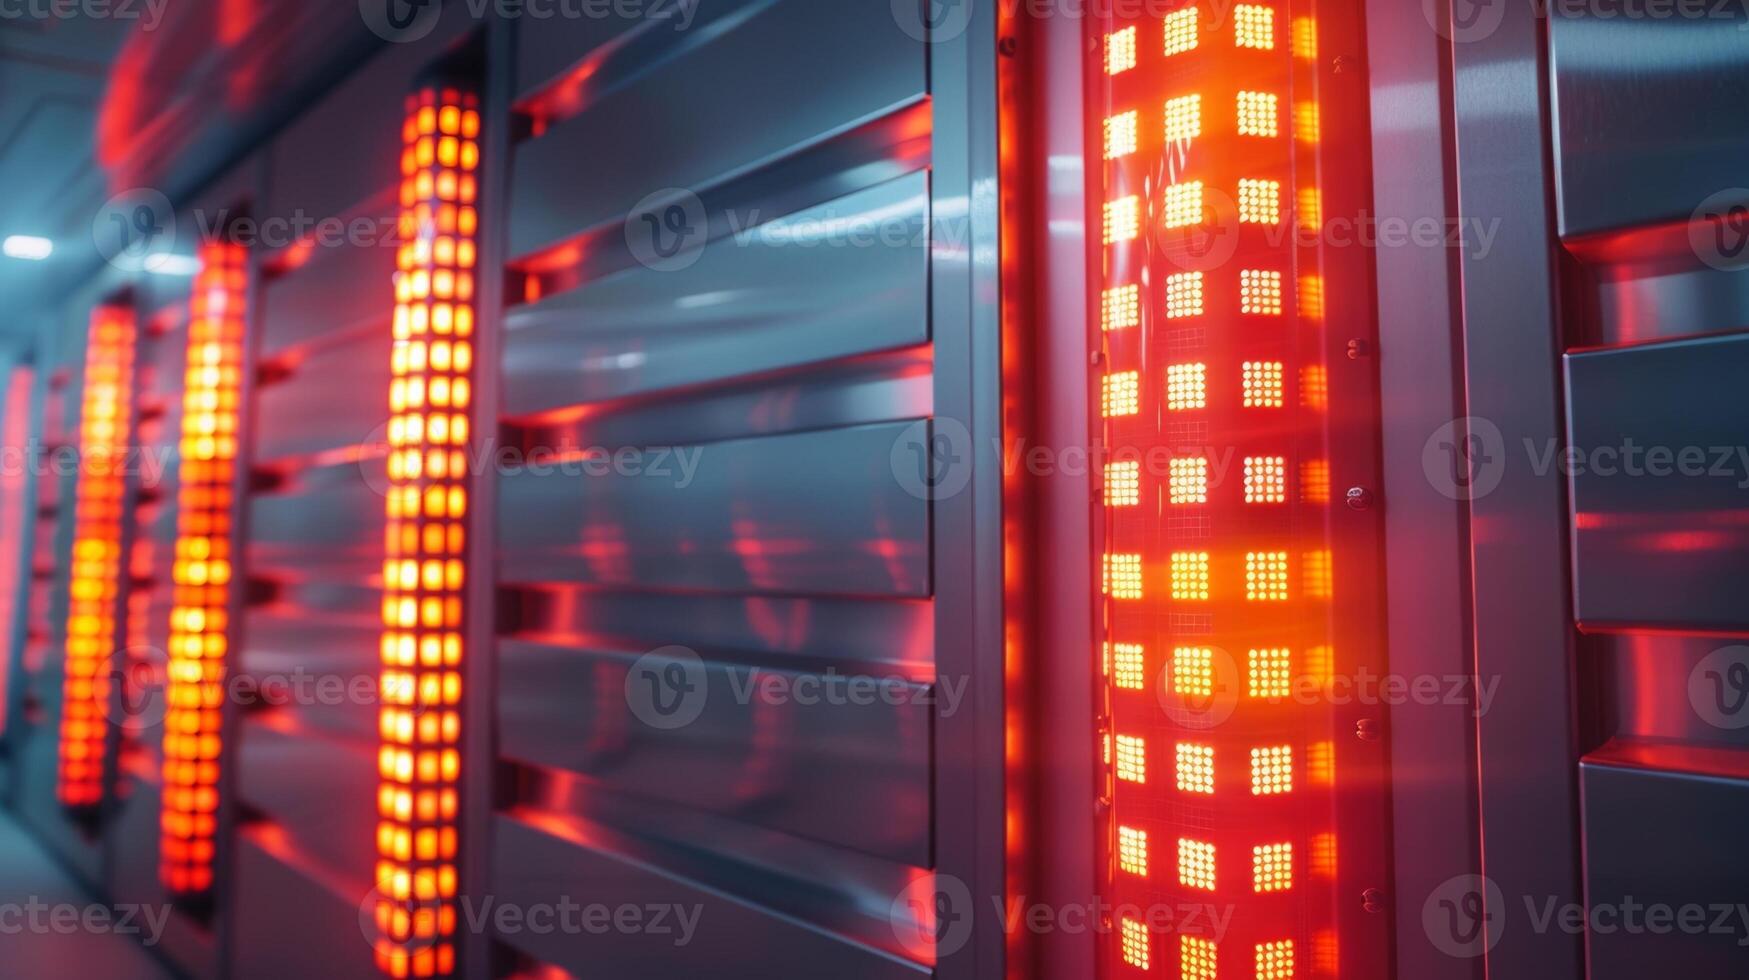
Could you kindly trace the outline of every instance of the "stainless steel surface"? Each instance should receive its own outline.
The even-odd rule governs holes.
[[[1749,878],[1749,853],[1736,818],[1749,804],[1749,752],[1619,741],[1587,757],[1583,769],[1587,910],[1594,927],[1584,930],[1589,950],[1589,980],[1638,980],[1647,976],[1724,977],[1741,975],[1748,954],[1749,922],[1743,919],[1742,882]]]
[[[1497,887],[1509,908],[1529,897],[1575,902],[1579,896],[1575,647],[1570,614],[1566,490],[1558,476],[1537,473],[1517,455],[1499,460],[1471,459],[1473,466],[1498,465],[1500,480],[1490,493],[1469,495],[1476,672],[1484,680],[1498,679],[1498,696],[1478,722],[1482,871]],[[1500,25],[1484,37],[1463,36],[1452,48],[1454,123],[1459,213],[1471,221],[1497,222],[1498,233],[1489,252],[1466,254],[1461,264],[1466,414],[1496,427],[1504,444],[1481,454],[1498,456],[1526,445],[1557,445],[1561,434],[1559,358],[1564,343],[1557,311],[1543,21],[1528,4],[1490,5]],[[1577,937],[1553,931],[1508,928],[1487,956],[1491,980],[1582,976],[1582,945]],[[1488,431],[1477,424],[1456,438]]]
[[[1568,238],[1669,223],[1685,225],[1704,198],[1735,189],[1737,203],[1749,204],[1749,191],[1739,162],[1749,148],[1749,135],[1742,126],[1742,106],[1749,101],[1749,8],[1733,3],[1677,4],[1656,8],[1621,0],[1594,3],[1550,5],[1549,34],[1561,234]]]
[[[1749,631],[1749,616],[1737,601],[1735,586],[1749,576],[1749,541],[1742,523],[1749,468],[1738,453],[1744,424],[1741,379],[1749,368],[1749,339],[1736,336],[1574,354],[1567,357],[1570,444],[1589,465],[1578,467],[1572,478],[1577,616],[1582,627]]]

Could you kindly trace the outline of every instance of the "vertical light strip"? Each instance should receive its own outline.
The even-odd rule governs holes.
[[[126,447],[130,432],[136,326],[133,310],[122,304],[95,308],[89,322],[80,435],[81,458],[75,490],[75,526],[70,575],[60,733],[58,797],[66,807],[94,807],[102,801],[110,672],[116,640],[116,606],[120,579]]]
[[[227,605],[233,568],[230,544],[234,466],[237,456],[247,277],[246,250],[232,244],[212,243],[200,250],[201,268],[193,284],[187,341],[181,438],[173,606],[170,623],[168,689],[163,745],[160,880],[173,895],[206,895],[212,886],[218,801],[222,711],[227,664]]]
[[[9,673],[12,665],[9,652],[19,609],[19,575],[29,575],[30,550],[25,547],[25,501],[28,469],[22,466],[0,466],[0,542],[12,542],[9,554],[0,555],[0,732],[5,731],[11,679]],[[4,399],[0,404],[0,443],[8,452],[25,450],[30,434],[31,395],[36,374],[30,367],[13,369],[7,378]]]
[[[378,967],[391,977],[443,977],[455,972],[457,869],[466,529],[468,498],[466,452],[470,429],[480,120],[477,95],[451,87],[427,87],[409,99],[404,129],[395,315],[383,579],[382,690],[376,922]]]

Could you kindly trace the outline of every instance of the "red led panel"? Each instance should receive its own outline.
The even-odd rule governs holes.
[[[130,432],[136,333],[136,321],[131,307],[115,305],[99,307],[92,312],[88,330],[80,435],[81,459],[75,488],[75,520],[70,572],[59,754],[58,797],[66,807],[92,808],[102,801],[110,674],[117,637],[117,603],[122,561],[123,504],[126,487],[125,463]]]
[[[1109,804],[1101,831],[1101,886],[1112,907],[1152,910],[1211,905],[1232,915],[1222,932],[1161,927],[1161,917],[1129,917],[1102,940],[1101,973],[1110,978],[1273,980],[1339,976],[1342,917],[1358,898],[1337,888],[1337,714],[1318,694],[1335,657],[1334,597],[1344,588],[1330,535],[1329,339],[1323,319],[1332,283],[1320,238],[1318,21],[1313,0],[1210,5],[1190,3],[1090,18],[1086,156],[1090,173],[1090,336],[1101,354],[1092,388],[1099,439],[1115,459],[1097,479],[1102,495],[1100,630],[1102,795]]]
[[[0,400],[0,445],[9,451],[23,450],[29,440],[31,395],[35,374],[30,368],[18,368],[11,372]],[[0,467],[0,542],[22,542],[25,529],[24,501],[27,469],[21,466],[9,465]],[[9,560],[0,557],[0,650],[9,649],[17,612],[19,563],[24,558],[14,552]],[[0,654],[0,731],[5,729],[10,659]]]
[[[383,577],[377,889],[377,964],[389,977],[451,977],[455,969],[457,870],[466,529],[469,490],[466,454],[471,420],[480,115],[477,94],[451,87],[429,87],[409,98],[404,126],[394,333]]]
[[[247,275],[245,249],[216,242],[203,247],[191,297],[186,356],[175,549],[166,714],[163,741],[160,880],[172,894],[199,896],[212,888],[219,789],[222,708],[227,665],[227,604],[233,569],[231,551],[233,475],[238,450],[239,394],[242,373]]]

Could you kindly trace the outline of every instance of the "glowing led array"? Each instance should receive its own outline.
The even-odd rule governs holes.
[[[1170,319],[1178,319],[1204,314],[1204,277],[1202,272],[1191,271],[1169,275],[1166,280],[1166,316]]]
[[[1113,462],[1105,468],[1106,478],[1105,501],[1108,506],[1117,507],[1130,507],[1139,505],[1141,486],[1140,462],[1134,460]]]
[[[1294,945],[1291,939],[1260,944],[1256,945],[1256,980],[1292,980],[1295,976],[1295,966]]]
[[[1196,5],[1193,4],[1167,15],[1163,19],[1164,35],[1164,54],[1169,57],[1194,50],[1198,45],[1198,14]]]
[[[1138,113],[1134,110],[1104,119],[1105,155],[1106,160],[1117,159],[1135,153],[1138,145]]]
[[[1115,766],[1118,779],[1139,784],[1145,784],[1147,768],[1145,740],[1137,737],[1118,735],[1115,740]]]
[[[1236,47],[1259,50],[1272,50],[1275,46],[1275,11],[1270,7],[1258,4],[1238,4],[1233,11]]]
[[[1150,936],[1144,924],[1125,916],[1121,921],[1121,944],[1122,956],[1125,963],[1140,970],[1150,970]]]
[[[1281,272],[1269,270],[1241,270],[1241,312],[1248,315],[1279,316],[1283,313],[1282,288]]]
[[[1216,853],[1214,844],[1181,837],[1178,842],[1178,866],[1180,883],[1187,887],[1213,891],[1216,887]]]
[[[1287,551],[1272,551],[1267,552],[1248,552],[1246,558],[1246,577],[1247,599],[1251,601],[1288,601],[1289,560]]]
[[[376,956],[379,967],[393,977],[450,976],[455,970],[456,911],[466,532],[468,493],[465,453],[470,430],[480,121],[477,96],[451,88],[427,88],[409,100],[403,135],[400,236],[394,322],[385,542],[377,848]]]
[[[1281,185],[1279,181],[1264,179],[1242,178],[1238,183],[1238,198],[1239,220],[1243,223],[1275,225],[1281,221]]]
[[[1205,698],[1213,696],[1215,689],[1214,662],[1214,650],[1207,647],[1178,647],[1174,649],[1172,676],[1174,693],[1180,696]]]
[[[1145,690],[1147,685],[1145,671],[1145,653],[1142,644],[1126,643],[1117,643],[1112,645],[1113,661],[1113,684],[1120,689],[1133,690]]]
[[[1216,980],[1217,948],[1214,942],[1190,936],[1182,936],[1181,941],[1181,980]]]
[[[1138,600],[1143,598],[1143,569],[1142,556],[1138,554],[1108,554],[1105,563],[1105,577],[1106,593],[1116,600]]]
[[[1293,849],[1291,843],[1270,844],[1253,847],[1253,891],[1259,893],[1277,892],[1291,889],[1293,884]]]
[[[1167,370],[1168,409],[1172,411],[1194,410],[1206,407],[1206,365],[1199,363],[1170,365]]]
[[[1278,120],[1279,109],[1277,95],[1254,91],[1240,91],[1237,97],[1238,134],[1242,136],[1275,137],[1279,133]]]
[[[1278,504],[1287,502],[1286,481],[1286,457],[1266,456],[1262,457],[1245,457],[1244,463],[1245,502],[1249,504]]]
[[[1148,834],[1144,831],[1128,827],[1119,827],[1118,832],[1119,856],[1119,868],[1127,873],[1145,877],[1148,873]]]
[[[1200,181],[1185,182],[1165,186],[1162,222],[1165,228],[1178,228],[1196,225],[1202,223],[1204,212],[1204,184]]]
[[[1171,572],[1172,598],[1184,601],[1205,601],[1209,600],[1210,556],[1205,552],[1176,552],[1171,555]]]
[[[1316,144],[1320,137],[1320,117],[1317,102],[1301,101],[1294,104],[1294,124],[1295,138],[1304,144]]]
[[[1207,504],[1208,498],[1208,460],[1201,457],[1177,457],[1169,461],[1169,498],[1171,503],[1177,505]]]
[[[1103,413],[1106,418],[1136,415],[1140,410],[1140,378],[1138,372],[1130,371],[1108,375],[1103,378]]]
[[[1164,105],[1164,128],[1165,138],[1168,142],[1194,139],[1202,135],[1202,126],[1201,97],[1198,93],[1169,99]]]
[[[1131,26],[1105,36],[1105,70],[1108,75],[1115,75],[1134,68],[1137,63],[1137,46],[1138,28]]]
[[[222,708],[228,656],[226,621],[231,580],[232,490],[237,453],[247,280],[246,253],[240,246],[219,242],[203,246],[190,302],[181,440],[172,608],[168,649],[169,665],[163,744],[160,861],[160,880],[174,894],[204,894],[212,888],[219,789]]]
[[[1214,750],[1212,746],[1190,743],[1178,743],[1176,747],[1176,782],[1178,791],[1211,795],[1214,791],[1215,779]]]
[[[81,456],[75,491],[75,518],[69,586],[59,752],[58,797],[63,804],[76,809],[97,806],[102,798],[112,662],[117,635],[116,606],[120,575],[126,445],[130,437],[136,326],[132,308],[116,305],[95,308],[89,320],[80,433]]]
[[[1104,205],[1104,242],[1108,245],[1134,240],[1138,236],[1140,227],[1140,199],[1132,195],[1109,202]]]
[[[1251,785],[1253,795],[1277,795],[1291,792],[1293,787],[1293,774],[1292,751],[1290,745],[1252,748],[1250,755],[1251,767]]]
[[[1140,325],[1141,302],[1139,286],[1132,284],[1105,290],[1102,295],[1102,329],[1108,331],[1134,328]]]
[[[1289,697],[1291,690],[1291,652],[1285,648],[1251,649],[1248,660],[1248,692],[1250,697],[1257,699],[1277,699]]]
[[[1285,406],[1285,366],[1280,361],[1247,361],[1242,366],[1242,399],[1244,408],[1266,408],[1277,409]]]

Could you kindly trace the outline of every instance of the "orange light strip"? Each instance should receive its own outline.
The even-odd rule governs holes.
[[[130,430],[136,327],[134,314],[130,307],[115,305],[95,308],[89,322],[80,435],[82,453],[75,491],[75,526],[70,578],[62,701],[58,794],[63,805],[78,808],[97,806],[102,800],[110,669],[116,643],[116,609],[121,563],[126,446]]]
[[[233,569],[230,550],[233,475],[237,455],[247,276],[245,249],[218,242],[202,247],[201,270],[194,281],[187,341],[178,498],[178,531],[173,569],[174,601],[170,624],[167,708],[163,741],[160,871],[162,883],[175,895],[202,895],[212,887],[219,788],[222,710],[227,663],[227,604]]]
[[[452,976],[455,968],[457,869],[465,562],[468,491],[465,452],[470,430],[480,117],[476,94],[435,86],[410,97],[404,131],[398,258],[386,509],[380,726],[376,960],[381,971],[395,978]]]
[[[0,403],[0,445],[13,449],[24,450],[30,437],[30,412],[35,373],[30,367],[13,369],[8,378],[4,398]],[[26,470],[19,467],[2,467],[0,471],[0,541],[22,542],[26,527],[24,504],[26,489]],[[24,556],[14,551],[10,561],[0,560],[0,652],[9,649],[19,605],[19,573],[29,574]],[[0,732],[5,728],[10,687],[10,658],[0,653]]]

